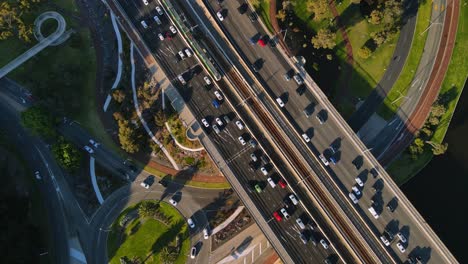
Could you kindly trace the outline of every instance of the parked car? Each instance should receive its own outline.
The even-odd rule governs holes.
[[[235,122],[236,126],[240,129],[238,130],[243,130],[244,126],[242,122],[239,120]]]
[[[164,13],[160,6],[156,6],[155,8],[157,12],[159,15],[163,15]]]
[[[195,224],[191,218],[189,218],[188,217],[187,222],[190,228],[193,228],[191,229],[195,228]]]
[[[223,98],[220,92],[219,91],[215,91],[214,93],[217,99],[221,101],[222,99],[223,101]]]

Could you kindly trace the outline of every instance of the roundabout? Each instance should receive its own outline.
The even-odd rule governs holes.
[[[107,240],[108,256],[108,262],[116,264],[138,260],[142,263],[163,263],[167,262],[176,263],[185,263],[190,249],[190,242],[188,226],[182,215],[173,207],[167,203],[154,200],[146,200],[125,209],[116,219],[110,228]]]

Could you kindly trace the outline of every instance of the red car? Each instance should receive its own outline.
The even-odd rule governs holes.
[[[279,213],[275,211],[273,214],[273,215],[278,222],[279,222],[283,219],[282,218]]]
[[[287,184],[283,179],[281,179],[278,181],[278,185],[279,184],[281,188],[286,188]]]
[[[266,41],[265,43],[264,39],[260,39],[259,38],[258,43],[261,47],[265,47],[266,45]]]

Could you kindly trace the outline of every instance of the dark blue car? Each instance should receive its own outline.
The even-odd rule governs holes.
[[[220,106],[219,102],[215,99],[212,101],[212,105],[216,108],[219,108]]]

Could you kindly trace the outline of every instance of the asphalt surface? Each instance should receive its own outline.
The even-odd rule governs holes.
[[[273,48],[250,44],[248,39],[258,33],[265,34],[262,27],[255,22],[250,22],[248,18],[237,11],[240,1],[224,1],[221,5],[214,1],[210,1],[213,11],[222,9],[226,16],[222,24],[232,37],[231,42],[234,41],[239,46],[247,61],[252,63],[259,59],[264,61],[262,66],[257,76],[262,80],[267,93],[274,99],[280,96],[285,104],[281,111],[286,115],[297,131],[306,132],[311,139],[313,144],[307,144],[309,156],[306,151],[302,152],[305,159],[316,168],[316,172],[329,189],[343,208],[353,208],[349,217],[353,221],[353,215],[357,213],[371,230],[361,233],[374,248],[380,251],[379,246],[375,243],[381,243],[378,237],[386,229],[395,235],[399,230],[407,237],[411,237],[404,245],[406,249],[405,253],[400,253],[396,246],[397,238],[393,240],[393,244],[385,249],[395,260],[404,261],[408,255],[421,255],[424,260],[430,260],[434,263],[438,263],[442,260],[436,252],[432,243],[427,241],[426,237],[420,226],[413,218],[408,216],[407,209],[398,207],[393,213],[385,208],[387,204],[398,204],[394,191],[389,188],[385,188],[386,183],[379,177],[374,178],[369,172],[373,167],[367,160],[363,160],[360,151],[341,134],[339,125],[332,120],[327,120],[322,126],[314,116],[325,109],[316,104],[312,95],[307,92],[301,96],[296,93],[298,86],[293,80],[286,81],[281,76],[290,69],[281,54]],[[335,165],[330,165],[326,170],[331,177],[323,177],[321,172],[317,171],[319,167],[317,160],[309,158],[323,152],[328,158],[331,154],[330,144],[338,146],[338,153],[333,155],[339,162]],[[355,179],[358,175],[363,182],[365,187],[358,187],[362,194],[358,196],[360,202],[356,205],[352,205],[348,196],[352,186],[356,185]],[[311,118],[306,118],[302,110],[311,104],[314,105],[314,111]],[[380,215],[378,219],[374,219],[367,209],[372,203]],[[340,194],[334,194],[330,180],[339,187]],[[298,138],[297,133],[291,133],[290,139]],[[362,223],[356,220],[355,225]],[[297,145],[299,149],[304,148]],[[272,107],[272,112],[276,111]],[[360,165],[356,166],[352,163]]]
[[[418,8],[418,1],[407,1],[405,8],[405,12],[402,19],[403,24],[400,30],[400,35],[393,54],[393,59],[387,67],[383,76],[377,85],[361,105],[352,115],[347,122],[356,133],[361,128],[378,109],[388,94],[399,77],[411,48],[413,36],[414,35]]]
[[[28,98],[28,91],[16,89],[16,85],[3,77],[0,81],[0,113],[0,123],[2,128],[10,142],[16,146],[18,150],[34,171],[39,171],[41,177],[40,181],[36,179],[38,187],[47,209],[47,213],[51,232],[49,242],[49,249],[50,259],[57,263],[69,263],[68,229],[66,216],[61,199],[56,190],[55,183],[53,177],[59,173],[54,165],[55,161],[48,156],[42,154],[49,151],[44,142],[33,136],[22,127],[18,110],[23,109],[17,105],[30,105],[32,101],[23,98]],[[31,171],[31,177],[35,177],[33,171]]]
[[[166,73],[170,79],[174,79],[174,83],[179,85],[179,89],[198,121],[205,117],[210,125],[205,131],[216,144],[223,156],[225,162],[245,185],[251,197],[258,205],[264,217],[285,242],[291,252],[294,252],[302,257],[297,261],[302,262],[310,261],[317,262],[321,261],[330,254],[331,250],[325,250],[319,245],[315,247],[308,245],[303,245],[299,238],[299,226],[292,224],[296,216],[301,216],[305,222],[306,217],[302,208],[290,206],[289,210],[292,216],[292,220],[277,222],[273,219],[272,214],[285,206],[283,200],[290,191],[279,187],[271,188],[266,181],[266,177],[258,170],[261,162],[256,162],[253,166],[255,170],[249,167],[251,153],[255,153],[258,158],[262,155],[266,155],[257,147],[252,147],[248,143],[243,147],[237,137],[242,136],[247,140],[252,137],[247,129],[239,130],[234,122],[238,120],[235,113],[224,100],[219,101],[220,106],[217,110],[212,104],[212,100],[216,100],[214,92],[217,88],[212,84],[207,87],[203,78],[209,74],[202,72],[192,75],[187,69],[195,68],[197,73],[201,68],[193,57],[181,60],[177,53],[188,46],[176,35],[170,40],[160,41],[156,33],[168,31],[168,22],[164,16],[160,16],[164,25],[157,25],[152,18],[156,13],[153,2],[148,7],[138,2],[130,3],[119,1],[138,29],[155,56],[164,67]],[[216,117],[220,117],[224,124],[220,128],[220,134],[213,131],[212,127]],[[277,182],[281,176],[276,172],[271,164],[267,164],[268,174]],[[182,87],[176,77],[179,73],[183,75],[188,84]],[[309,235],[313,234],[319,241],[321,233],[308,229]],[[253,188],[258,182],[263,190],[259,195]],[[141,20],[145,20],[149,28],[144,29],[141,25]],[[226,115],[232,120],[228,125],[223,119]]]
[[[388,121],[387,126],[378,133],[373,141],[368,144],[368,148],[372,148],[372,152],[378,159],[383,156],[383,155],[390,145],[398,142],[405,129],[405,123],[411,115],[415,111],[419,101],[430,78],[432,70],[434,66],[437,53],[439,48],[440,42],[443,32],[443,26],[445,15],[445,11],[433,8],[432,12],[431,21],[435,24],[424,33],[428,34],[422,57],[419,64],[406,96],[401,99],[403,101],[394,117]],[[434,2],[434,5],[445,5],[446,1],[444,0],[439,0]]]

